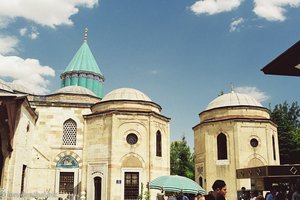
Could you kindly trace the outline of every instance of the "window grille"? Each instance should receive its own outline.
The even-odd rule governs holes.
[[[128,144],[133,145],[137,143],[138,142],[138,138],[136,134],[132,133],[131,133],[127,135],[126,140]]]
[[[63,145],[76,145],[77,128],[76,122],[74,120],[70,119],[66,121],[65,120],[63,127]]]

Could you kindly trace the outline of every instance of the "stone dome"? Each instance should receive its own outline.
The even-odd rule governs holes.
[[[145,101],[152,102],[150,98],[146,95],[140,91],[136,89],[130,88],[118,88],[120,89],[116,89],[110,92],[106,95],[103,97],[102,101],[120,100],[130,100],[141,101]]]
[[[229,92],[231,93],[224,94],[218,97],[209,103],[205,110],[208,110],[216,108],[234,106],[248,106],[263,107],[255,98],[248,95],[234,92]]]
[[[0,90],[7,91],[8,92],[12,92],[13,94],[13,91],[7,82],[4,81],[0,79]]]
[[[60,93],[77,94],[85,95],[98,96],[95,93],[88,89],[80,86],[68,86],[61,88],[55,92],[53,92],[57,94]]]
[[[33,94],[33,92],[24,86],[19,84],[13,83],[9,83],[9,85],[13,91],[24,93],[29,94]]]

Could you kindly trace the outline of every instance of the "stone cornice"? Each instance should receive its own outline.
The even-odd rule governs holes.
[[[89,108],[95,103],[85,103],[69,102],[63,102],[47,101],[30,101],[30,104],[34,106],[45,106],[54,107],[52,106],[61,107],[68,107],[85,108]]]
[[[109,104],[113,102],[127,102],[134,103],[143,104],[155,106],[161,111],[162,109],[160,105],[156,103],[151,101],[152,102],[147,101],[137,100],[125,100],[121,99],[119,100],[115,100],[101,101],[94,104],[93,107],[101,104]]]
[[[96,80],[100,82],[104,82],[105,81],[105,77],[103,75],[88,71],[85,71],[79,70],[77,71],[71,71],[65,72],[60,75],[60,77],[62,80],[68,78],[85,78],[92,79]]]
[[[99,112],[86,115],[83,115],[84,118],[87,119],[99,116],[108,115],[119,114],[136,115],[141,115],[154,116],[159,118],[167,122],[168,122],[172,119],[164,116],[151,111],[140,111],[122,110],[109,110],[107,111]]]
[[[210,124],[213,123],[229,121],[240,122],[248,122],[252,123],[254,122],[258,123],[256,122],[263,123],[270,123],[274,126],[277,127],[277,126],[271,119],[255,118],[228,118],[224,119],[218,119],[208,120],[201,122],[195,126],[191,128],[193,129],[193,130],[198,127],[202,125]]]
[[[243,106],[242,105],[240,106],[227,106],[214,108],[207,110],[205,110],[199,113],[199,115],[203,114],[204,113],[209,112],[220,109],[227,109],[225,108],[232,110],[238,108],[253,109],[255,109],[265,111],[269,113],[270,115],[270,110],[266,108],[257,106],[245,106],[247,105]]]

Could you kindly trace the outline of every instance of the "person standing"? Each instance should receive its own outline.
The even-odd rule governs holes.
[[[250,191],[250,200],[256,200],[256,195],[254,191]]]
[[[205,200],[216,200],[225,199],[226,193],[227,193],[227,189],[225,181],[221,180],[217,180],[213,183],[212,188],[214,190],[207,195],[205,195]]]
[[[297,183],[296,187],[296,191],[292,194],[292,196],[291,200],[300,200],[300,183]]]
[[[185,195],[183,195],[182,198],[182,200],[189,200],[189,198]]]
[[[271,193],[266,196],[266,200],[275,200],[276,195],[277,191],[278,190],[274,187],[272,187],[270,192]]]

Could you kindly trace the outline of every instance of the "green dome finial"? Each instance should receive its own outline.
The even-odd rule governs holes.
[[[88,28],[85,28],[84,33],[84,42],[87,42],[88,32]]]

